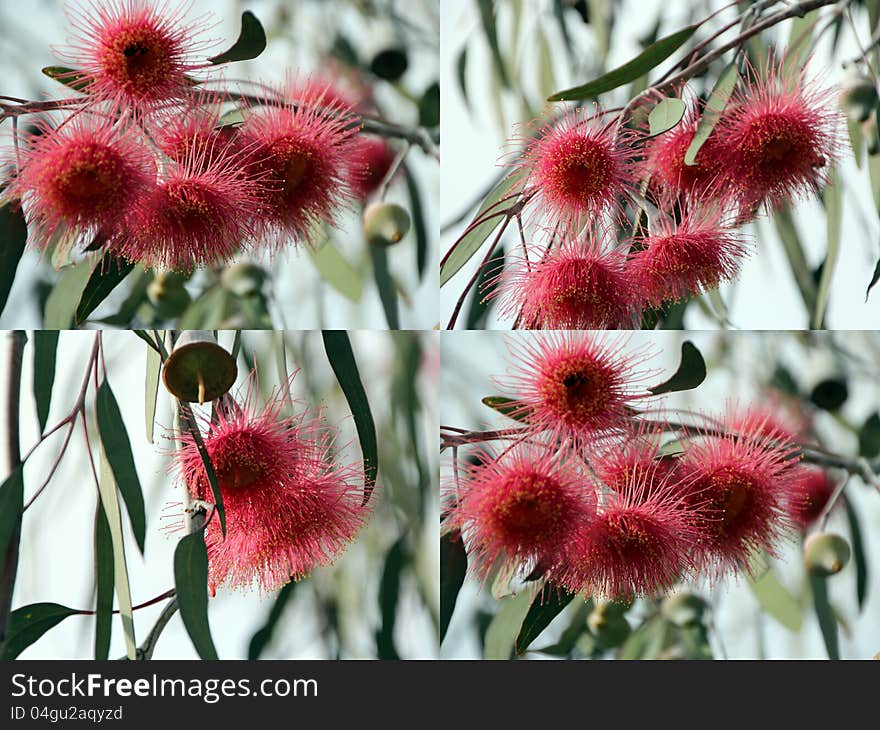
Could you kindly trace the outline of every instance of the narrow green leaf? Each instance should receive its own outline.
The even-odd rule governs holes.
[[[2,659],[9,660],[17,658],[21,652],[34,643],[48,631],[69,616],[78,614],[81,612],[56,603],[38,603],[25,606],[14,611],[10,614],[8,635]]]
[[[91,266],[84,261],[78,264],[62,269],[60,276],[48,297],[45,306],[43,328],[48,329],[66,329],[70,328],[77,306],[92,272]]]
[[[859,451],[860,456],[870,459],[874,458],[880,454],[880,413],[874,412],[865,421],[858,431]]]
[[[158,390],[162,362],[160,353],[156,351],[153,347],[147,346],[146,353],[145,394],[145,426],[148,443],[153,443]]]
[[[457,59],[456,66],[457,77],[459,88],[466,106],[470,108],[470,102],[468,97],[467,80],[467,61],[468,57],[467,53],[468,47],[465,45],[462,49]]]
[[[379,589],[379,603],[381,619],[381,627],[376,633],[377,657],[381,659],[396,659],[400,658],[394,643],[394,627],[396,622],[400,592],[401,575],[407,560],[406,549],[405,545],[407,537],[405,533],[393,544],[386,556]]]
[[[17,466],[4,481],[0,487],[0,566],[5,566],[8,552],[13,546],[13,541],[18,542],[19,538],[21,518],[24,502],[23,498],[24,492],[22,466]]]
[[[769,569],[756,579],[749,578],[748,582],[752,592],[765,612],[791,631],[797,633],[802,627],[803,617],[799,603],[779,581],[773,572]]]
[[[420,281],[423,276],[427,265],[428,257],[428,232],[426,224],[422,199],[416,179],[404,161],[403,167],[410,203],[410,210],[416,243],[416,268]]]
[[[13,285],[18,264],[24,253],[27,237],[27,228],[23,214],[19,207],[14,208],[8,203],[0,207],[0,313],[2,313]]]
[[[326,354],[354,418],[364,461],[365,481],[363,504],[367,504],[374,488],[378,469],[378,449],[375,426],[367,397],[360,376],[347,332],[340,330],[322,330],[322,338]]]
[[[674,53],[691,38],[702,23],[696,23],[656,41],[633,59],[586,84],[552,94],[547,100],[551,102],[584,100],[594,97],[633,81],[657,66]]]
[[[872,289],[880,279],[880,258],[878,258],[872,277],[867,287],[865,297],[865,302],[867,303],[870,292]]]
[[[373,266],[374,277],[388,326],[388,330],[396,330],[400,329],[397,291],[388,266],[387,250],[383,247],[370,244],[369,248]]]
[[[112,626],[114,583],[114,559],[112,535],[105,511],[99,499],[96,507],[95,522],[95,561],[96,603],[95,660],[106,660],[109,654]]]
[[[528,412],[523,410],[523,406],[521,401],[501,396],[487,396],[480,399],[483,404],[503,415],[524,423],[528,423]]]
[[[363,288],[359,272],[345,259],[329,238],[325,235],[322,243],[318,244],[315,248],[307,247],[310,256],[317,270],[324,280],[345,297],[354,302],[359,301],[362,295]]]
[[[823,410],[830,411],[837,411],[842,407],[848,398],[849,394],[847,382],[844,378],[832,377],[821,381],[814,386],[809,397],[811,402],[817,407]]]
[[[485,198],[468,228],[469,230],[456,241],[441,264],[440,287],[444,285],[462,268],[479,249],[486,240],[506,218],[504,213],[510,206],[500,202],[518,190],[524,179],[524,174],[512,174],[501,180]],[[499,214],[473,226],[473,222],[482,218],[490,212]]]
[[[223,502],[223,497],[212,461],[203,441],[202,436],[190,406],[182,401],[178,401],[181,422],[186,424],[192,436],[201,459],[211,489],[215,507],[220,523],[223,537],[226,538],[226,523],[225,508]]]
[[[48,77],[78,92],[87,93],[87,89],[89,82],[85,74],[77,70],[61,66],[49,66],[41,68],[41,72]]]
[[[459,592],[464,582],[467,569],[467,557],[461,535],[443,534],[440,540],[440,639],[442,643],[452,617]]]
[[[532,594],[526,589],[517,595],[507,597],[500,601],[500,607],[488,628],[485,636],[484,649],[484,659],[510,659],[513,653],[516,639],[520,632],[524,620],[530,609],[532,601]]]
[[[44,432],[50,408],[52,392],[55,376],[57,344],[59,335],[58,330],[37,330],[33,332],[34,350],[33,391],[41,434]]]
[[[715,85],[707,101],[699,122],[694,137],[685,154],[684,162],[688,165],[694,165],[700,149],[710,136],[722,114],[736,86],[739,76],[738,66],[734,61],[724,69]]]
[[[487,39],[494,64],[495,71],[500,79],[502,84],[506,88],[510,88],[511,84],[501,52],[498,39],[496,22],[493,5],[493,0],[476,0],[480,14],[483,28]]]
[[[795,17],[792,21],[788,43],[784,54],[783,75],[786,79],[799,73],[800,69],[807,60],[810,50],[814,27],[819,19],[820,14],[816,9],[800,17]]]
[[[833,171],[830,176],[829,183],[825,190],[825,202],[827,222],[827,252],[818,289],[817,298],[812,321],[813,329],[822,329],[824,325],[824,318],[830,292],[830,287],[840,253],[842,214],[842,182],[837,172]]]
[[[659,135],[671,129],[680,123],[686,112],[687,108],[686,104],[682,99],[674,97],[669,97],[662,100],[653,107],[648,117],[650,135],[653,136]]]
[[[143,495],[134,462],[129,437],[116,400],[109,383],[106,379],[99,387],[96,399],[96,415],[103,448],[126,506],[134,535],[141,553],[145,551],[146,521]]]
[[[93,270],[83,292],[75,313],[75,321],[77,325],[82,324],[89,316],[128,275],[134,268],[135,264],[131,262],[124,262],[108,252]]]
[[[819,576],[810,575],[810,584],[813,598],[814,608],[818,621],[829,659],[834,660],[840,660],[837,620],[828,599],[827,588],[827,578]]]
[[[276,627],[298,584],[296,581],[289,581],[279,592],[273,604],[266,621],[261,628],[254,633],[250,641],[248,651],[248,660],[256,660],[260,658],[265,649],[270,643]]]
[[[553,56],[550,45],[543,28],[539,27],[538,30],[539,54],[539,61],[538,65],[539,71],[538,79],[539,91],[542,97],[550,93],[552,89],[556,86],[555,81],[553,62]]]
[[[203,292],[200,296],[193,300],[181,316],[179,325],[181,329],[216,329],[235,312],[235,303],[233,295],[223,287],[218,285],[210,288]]]
[[[844,499],[844,503],[850,530],[850,542],[856,574],[856,582],[858,606],[860,610],[864,607],[868,586],[868,567],[862,532],[858,516],[849,501]]]
[[[681,354],[681,361],[675,374],[665,382],[648,389],[652,394],[657,395],[672,392],[691,390],[697,387],[705,380],[707,373],[704,359],[697,347],[690,340],[682,343]]]
[[[571,602],[576,594],[554,586],[545,586],[544,591],[535,597],[522,623],[514,645],[515,653],[519,655],[524,653],[532,643]]]
[[[265,32],[260,22],[252,12],[246,11],[242,13],[240,35],[236,42],[227,51],[207,59],[212,64],[217,65],[236,61],[249,60],[257,57],[265,50],[267,43]]]
[[[102,505],[108,521],[111,537],[114,565],[114,584],[125,640],[127,657],[131,660],[135,660],[137,652],[129,578],[126,559],[121,515],[115,478],[102,444],[100,450],[100,468],[99,489]]]
[[[218,656],[211,635],[208,617],[208,560],[203,531],[199,530],[186,536],[179,541],[174,554],[174,566],[175,586],[181,618],[197,652],[202,659],[217,660]]]
[[[643,660],[656,659],[663,647],[669,634],[670,624],[658,615],[647,620],[630,634],[618,651],[617,658],[621,660]]]
[[[791,269],[806,309],[810,314],[814,311],[816,300],[816,285],[810,268],[807,262],[803,247],[797,230],[790,207],[785,205],[774,214],[773,219],[776,229],[784,248]]]

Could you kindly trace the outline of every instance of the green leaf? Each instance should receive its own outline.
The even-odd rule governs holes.
[[[377,53],[370,62],[369,68],[372,73],[379,78],[387,81],[394,82],[398,81],[404,74],[409,66],[408,56],[405,48],[401,47],[392,47],[381,50]]]
[[[459,88],[466,106],[470,108],[470,102],[468,97],[467,82],[467,52],[468,48],[465,44],[460,53],[456,65],[457,77]]]
[[[535,597],[523,621],[514,645],[515,654],[521,655],[528,649],[531,644],[570,603],[576,595],[560,588],[550,585],[544,587],[544,591]]]
[[[666,393],[690,390],[699,386],[705,379],[707,374],[705,362],[698,348],[690,340],[682,343],[681,354],[681,361],[675,374],[665,382],[648,389],[652,394],[657,395]]]
[[[687,108],[686,104],[682,99],[674,97],[669,97],[662,100],[653,107],[648,117],[650,135],[653,136],[659,135],[671,129],[680,123],[686,112]]]
[[[381,627],[376,633],[377,655],[379,659],[400,659],[394,643],[394,627],[396,622],[400,591],[400,582],[403,569],[407,561],[405,542],[407,537],[405,533],[394,543],[387,553],[379,588],[379,603],[381,618]]]
[[[875,412],[865,420],[858,433],[859,447],[859,455],[866,458],[870,459],[880,455],[880,413]]]
[[[114,557],[111,531],[105,511],[99,499],[97,504],[95,518],[95,564],[96,602],[95,660],[106,660],[109,654],[112,626],[114,583]]]
[[[521,401],[501,396],[487,396],[480,399],[483,404],[503,415],[524,423],[528,423],[528,412],[523,410],[523,405]]]
[[[829,185],[825,188],[825,202],[827,222],[827,251],[818,288],[817,298],[812,321],[813,329],[822,329],[824,325],[824,318],[830,292],[830,287],[840,253],[842,214],[842,182],[837,172],[833,171],[830,177]]]
[[[96,400],[96,415],[103,448],[126,506],[134,535],[141,553],[145,552],[146,522],[143,494],[135,466],[128,434],[116,400],[108,381],[104,380],[98,390]]]
[[[417,181],[411,170],[404,161],[403,167],[410,203],[410,210],[416,242],[416,267],[420,281],[423,276],[426,268],[428,257],[428,233],[424,213],[424,209]]]
[[[211,635],[208,617],[208,560],[203,531],[199,530],[186,536],[179,541],[174,554],[174,568],[175,586],[181,617],[188,634],[197,652],[202,659],[217,660],[218,656]]]
[[[27,239],[27,228],[23,214],[19,208],[14,208],[8,203],[0,207],[0,313],[2,313],[13,285],[18,264],[24,252]]]
[[[443,534],[440,539],[440,639],[442,643],[452,617],[459,592],[464,582],[467,570],[467,557],[462,538],[459,534]]]
[[[618,651],[617,658],[621,660],[641,660],[656,659],[663,648],[669,633],[671,625],[665,620],[658,616],[654,616],[646,621],[630,634]]]
[[[257,57],[265,50],[267,43],[265,32],[260,22],[252,12],[246,11],[242,13],[240,34],[235,44],[226,51],[220,54],[206,59],[212,64],[217,65],[232,62],[253,59]]]
[[[867,287],[865,297],[865,302],[867,303],[870,292],[872,289],[880,279],[880,258],[875,265],[874,271],[871,279]]]
[[[10,549],[14,550],[14,544],[17,545],[20,537],[20,529],[21,519],[24,503],[24,492],[22,466],[17,466],[4,481],[0,487],[0,566],[5,566]]]
[[[250,641],[248,651],[248,660],[254,660],[259,659],[266,647],[270,643],[276,627],[298,584],[296,581],[289,581],[279,592],[273,604],[266,621],[261,628],[254,633]]]
[[[833,610],[829,602],[827,591],[827,578],[810,574],[810,583],[813,599],[814,608],[818,621],[829,659],[834,660],[840,660],[837,621]]]
[[[799,603],[779,581],[772,570],[768,569],[758,579],[748,578],[748,582],[752,592],[765,612],[791,631],[796,633],[800,631],[803,621],[803,617]]]
[[[547,100],[551,102],[584,100],[594,97],[633,81],[657,66],[669,57],[691,38],[702,23],[696,23],[658,40],[630,61],[608,72],[589,83],[552,94]]]
[[[83,292],[75,312],[75,325],[81,325],[89,316],[128,275],[134,268],[135,264],[131,262],[124,262],[108,252],[93,270]]]
[[[844,503],[850,530],[850,542],[856,574],[857,602],[860,610],[864,607],[864,603],[867,596],[868,580],[868,569],[867,560],[861,528],[857,514],[848,500],[844,499]]]
[[[539,76],[538,81],[539,87],[539,93],[543,96],[546,94],[551,93],[551,89],[555,87],[555,82],[553,62],[553,56],[550,45],[543,28],[538,27],[539,59],[538,65],[539,69]]]
[[[147,344],[146,357],[145,394],[145,426],[148,443],[153,443],[159,379],[162,365],[161,354]],[[160,333],[160,338],[165,333]]]
[[[400,330],[397,291],[388,267],[387,250],[383,247],[375,245],[369,245],[373,267],[374,277],[388,326],[389,330]]]
[[[466,264],[498,226],[506,219],[505,208],[500,202],[519,189],[525,175],[516,173],[504,177],[488,194],[475,215],[466,233],[457,240],[441,263],[440,286],[444,285]],[[473,222],[478,220],[491,211],[498,214],[474,226]]]
[[[496,73],[501,81],[502,85],[506,88],[510,88],[511,84],[501,52],[498,39],[496,22],[493,5],[493,0],[476,0],[480,14],[483,28],[488,42]]]
[[[430,129],[435,127],[439,127],[440,121],[440,93],[439,82],[436,81],[427,87],[418,103],[419,121],[420,126]]]
[[[839,378],[828,378],[818,383],[813,389],[810,395],[810,401],[818,408],[828,411],[836,411],[840,409],[849,397],[848,388],[846,380]]]
[[[61,66],[48,66],[42,68],[41,72],[48,77],[78,92],[86,93],[89,83],[87,75],[77,70]]]
[[[48,297],[45,306],[43,328],[48,329],[66,329],[70,328],[75,311],[92,272],[91,266],[84,262],[63,269],[59,278]]]
[[[784,54],[783,77],[787,79],[799,73],[800,69],[808,59],[814,28],[820,16],[819,11],[813,10],[801,17],[795,17],[792,22],[787,46]]]
[[[773,217],[774,224],[784,248],[791,269],[805,306],[808,312],[814,312],[816,300],[816,285],[810,268],[807,262],[803,247],[792,215],[791,208],[786,205],[779,209]]]
[[[202,293],[198,298],[194,299],[181,316],[179,325],[181,329],[215,329],[234,313],[234,296],[222,286],[213,286]]]
[[[517,595],[507,597],[500,601],[500,608],[492,620],[486,632],[484,646],[484,659],[511,659],[516,639],[520,632],[523,622],[531,607],[532,595],[530,591],[524,590]]]
[[[121,514],[114,474],[107,457],[102,443],[100,450],[100,473],[99,484],[100,500],[107,518],[111,536],[114,565],[114,583],[125,640],[127,657],[131,660],[136,659],[137,646],[136,642],[128,571],[126,559]]]
[[[52,392],[55,377],[57,345],[59,334],[58,330],[35,330],[33,334],[34,338],[34,357],[33,390],[40,429],[40,433],[44,433],[50,408]]]
[[[340,330],[322,330],[322,338],[326,354],[351,411],[354,419],[364,461],[365,481],[363,504],[367,504],[374,488],[378,469],[378,450],[375,426],[366,393],[363,387],[350,341],[347,332]]]
[[[359,301],[362,295],[363,288],[359,272],[345,259],[325,233],[323,243],[319,243],[315,248],[307,247],[308,252],[316,268],[323,279],[341,294],[353,302]]]
[[[215,507],[220,523],[223,537],[226,538],[226,519],[222,493],[219,485],[214,467],[204,442],[191,407],[186,403],[178,401],[181,422],[185,424],[192,436],[199,454],[211,489]]]
[[[694,136],[685,154],[684,162],[688,165],[694,165],[700,149],[710,136],[722,114],[736,86],[739,76],[737,64],[733,62],[724,69],[715,85],[707,101],[703,111]]]
[[[14,611],[10,615],[7,639],[4,649],[2,660],[11,660],[17,658],[21,652],[41,638],[45,633],[69,616],[82,613],[78,610],[54,603],[37,603],[25,606]]]

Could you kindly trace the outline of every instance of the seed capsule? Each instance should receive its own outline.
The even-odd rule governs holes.
[[[411,221],[408,211],[398,204],[390,203],[372,203],[365,211],[363,220],[366,239],[370,244],[386,247],[397,243],[402,240],[409,230]]]
[[[804,545],[804,558],[807,569],[813,575],[825,577],[839,573],[849,561],[851,552],[848,542],[842,536],[832,533],[818,532],[809,536]]]

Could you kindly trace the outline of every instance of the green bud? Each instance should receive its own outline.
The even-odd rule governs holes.
[[[840,572],[846,565],[850,559],[851,551],[848,542],[841,536],[833,533],[823,532],[818,532],[810,535],[804,543],[804,559],[808,571],[815,576],[827,577]]]
[[[398,204],[378,202],[372,204],[365,210],[363,220],[366,239],[372,245],[383,246],[387,247],[397,243],[408,233],[412,221],[407,210]]]
[[[630,636],[631,628],[625,617],[619,614],[609,613],[598,606],[590,614],[587,619],[587,626],[595,637],[597,646],[603,649],[610,649],[621,645]]]
[[[165,320],[173,319],[181,315],[191,302],[191,297],[183,285],[182,281],[174,278],[157,276],[149,284],[147,288],[147,298],[154,307],[157,318]]]

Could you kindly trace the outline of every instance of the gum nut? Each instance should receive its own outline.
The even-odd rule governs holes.
[[[224,288],[237,296],[241,297],[261,291],[267,278],[267,272],[259,266],[250,263],[242,262],[231,265],[223,271],[220,278],[221,284]]]
[[[810,535],[804,543],[804,558],[807,569],[812,575],[826,577],[839,573],[849,561],[851,552],[848,542],[841,536],[833,533],[823,532],[818,532]]]
[[[237,376],[237,364],[232,355],[216,342],[208,331],[184,331],[164,365],[162,372],[163,382],[170,393],[182,401],[203,403],[215,400],[228,391],[234,383]]]
[[[410,229],[411,221],[408,211],[398,204],[390,203],[373,203],[365,210],[363,219],[365,235],[368,242],[373,245],[384,246],[389,246],[400,242]]]
[[[667,596],[661,605],[661,614],[671,623],[680,627],[695,625],[700,623],[707,604],[700,596],[687,592],[676,592]]]
[[[608,615],[603,612],[598,612],[594,610],[587,619],[587,624],[590,630],[595,636],[599,645],[604,648],[612,648],[618,646],[624,642],[631,632],[631,628],[625,617],[618,615]]]

